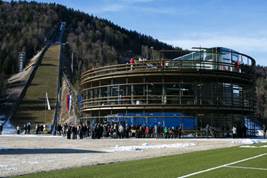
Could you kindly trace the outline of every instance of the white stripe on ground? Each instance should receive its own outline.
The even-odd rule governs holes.
[[[225,164],[215,167],[214,167],[207,169],[195,172],[185,175],[178,177],[179,178],[184,178],[189,177],[203,173],[211,171],[225,167],[233,165],[238,163],[243,162],[254,159],[261,157],[266,155],[267,153],[265,153],[263,154],[258,155],[251,157],[247,158],[237,161]]]
[[[236,166],[225,166],[228,168],[232,168],[245,169],[259,170],[267,171],[267,168],[262,168],[250,167]]]

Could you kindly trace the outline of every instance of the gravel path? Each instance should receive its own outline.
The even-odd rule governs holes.
[[[26,174],[36,172],[44,171],[89,165],[94,165],[98,164],[140,159],[156,157],[168,155],[179,154],[189,152],[219,148],[230,147],[240,145],[243,141],[238,139],[232,140],[234,139],[105,139],[95,140],[91,139],[77,140],[68,140],[62,137],[42,136],[30,136],[2,135],[0,138],[0,177]]]

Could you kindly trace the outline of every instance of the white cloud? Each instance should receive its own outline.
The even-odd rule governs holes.
[[[111,4],[107,6],[105,6],[103,7],[98,9],[98,11],[103,12],[115,12],[123,10],[125,7],[124,5],[120,4]]]
[[[138,3],[149,3],[157,0],[119,0],[122,2],[131,3],[129,4]]]
[[[118,0],[116,1],[105,1],[100,5],[93,7],[89,7],[89,9],[87,9],[87,12],[95,14],[99,14],[111,12],[112,12],[133,11],[146,13],[157,14],[166,14],[170,15],[175,13],[178,10],[170,6],[169,8],[165,7],[159,8],[150,6],[149,3],[157,1],[155,0]]]
[[[171,15],[176,13],[177,11],[177,9],[173,8],[165,8],[167,7],[163,8],[147,7],[137,7],[136,10],[139,10],[146,13],[158,14],[162,14]]]

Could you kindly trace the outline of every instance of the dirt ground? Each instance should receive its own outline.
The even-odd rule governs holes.
[[[59,136],[53,137],[54,136],[16,135],[2,135],[0,138],[0,177],[26,174],[36,172],[45,171],[90,165],[140,159],[143,159],[168,155],[179,154],[196,151],[204,150],[237,146],[244,143],[244,140],[236,139],[160,139],[103,139],[95,140],[91,139],[75,140],[68,140],[65,138]]]

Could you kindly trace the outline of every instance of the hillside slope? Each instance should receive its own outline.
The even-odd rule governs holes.
[[[18,124],[22,125],[30,121],[34,123],[51,123],[53,119],[56,102],[57,93],[56,92],[59,69],[59,63],[60,45],[54,45],[49,47],[45,53],[32,81],[22,101],[19,106],[17,111],[15,115],[12,119],[12,123],[16,125]],[[47,107],[46,97],[46,91],[48,95],[51,108],[49,111]]]

